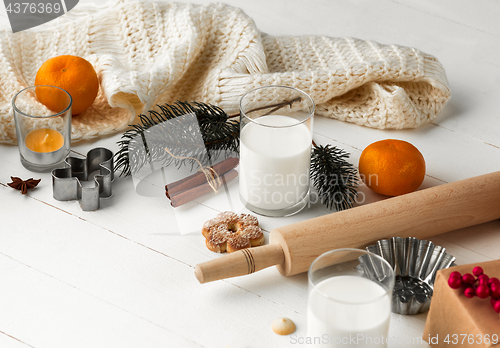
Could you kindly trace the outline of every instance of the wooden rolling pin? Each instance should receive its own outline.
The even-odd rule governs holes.
[[[396,197],[315,218],[274,229],[270,233],[270,243],[265,246],[241,250],[219,258],[197,265],[195,269],[195,274],[200,283],[249,274],[276,264],[282,274],[288,276],[307,271],[311,263],[322,253],[339,248],[363,248],[381,239],[386,239],[394,236],[403,237],[414,237],[423,239],[443,233],[487,222],[500,218],[500,172],[492,173],[422,190]]]

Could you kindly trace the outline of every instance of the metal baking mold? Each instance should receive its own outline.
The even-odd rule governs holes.
[[[448,268],[454,265],[455,257],[446,252],[445,248],[434,245],[431,241],[421,240],[412,237],[406,238],[394,237],[389,240],[379,240],[376,244],[365,248],[369,251],[380,256],[389,262],[394,269],[395,277],[395,284],[393,292],[392,305],[392,311],[399,314],[412,315],[428,311],[431,301],[436,274],[438,270]]]
[[[53,170],[52,173],[53,195],[54,199],[61,201],[78,200],[83,211],[91,211],[98,210],[100,206],[100,198],[109,198],[112,194],[112,183],[114,179],[113,164],[113,152],[105,148],[95,148],[88,151],[86,158],[79,158],[68,156],[65,160],[66,167]],[[93,177],[95,185],[92,187],[83,187],[81,182],[89,180],[89,175],[96,171],[100,172]]]

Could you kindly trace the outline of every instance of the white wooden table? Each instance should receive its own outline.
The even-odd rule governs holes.
[[[58,202],[53,199],[50,175],[32,173],[21,167],[17,147],[0,145],[0,347],[68,348],[127,347],[294,347],[292,338],[277,336],[271,331],[270,324],[275,318],[283,316],[293,319],[297,325],[296,337],[306,336],[306,313],[307,283],[305,274],[285,278],[274,267],[253,275],[200,285],[192,273],[196,264],[219,256],[207,250],[200,232],[181,236],[175,230],[171,207],[165,197],[142,197],[135,193],[131,178],[118,178],[114,185],[114,196],[95,212],[82,212],[77,202]],[[350,152],[352,163],[357,164],[360,153],[370,143],[387,137],[409,140],[420,149],[427,161],[427,174],[423,188],[500,170],[500,2],[493,0],[423,0],[419,1],[403,0],[307,0],[225,0],[229,4],[240,7],[253,18],[261,31],[274,35],[296,35],[305,34],[354,37],[415,47],[438,57],[445,67],[452,90],[452,98],[436,121],[417,130],[381,131],[318,117],[315,124],[315,141],[336,145]],[[445,234],[431,240],[445,247],[463,264],[500,258],[500,220],[482,225]],[[392,337],[417,338],[422,336],[426,313],[416,316],[392,315],[390,333]],[[7,186],[10,176],[42,178],[41,185],[24,196]],[[291,218],[261,219],[265,230],[326,212],[317,207]],[[73,146],[73,152],[83,154],[95,146],[106,146],[116,151],[119,134],[99,141]],[[369,202],[382,198],[363,189]],[[6,22],[5,12],[2,8],[0,20]]]

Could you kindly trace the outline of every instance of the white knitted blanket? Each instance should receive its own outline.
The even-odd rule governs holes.
[[[94,65],[100,80],[100,92],[92,107],[84,113],[73,118],[72,140],[89,139],[121,131],[133,122],[137,113],[146,112],[160,103],[171,103],[177,100],[208,102],[219,106],[229,113],[237,112],[238,99],[246,90],[263,85],[286,85],[298,88],[310,94],[317,105],[316,114],[375,128],[414,128],[432,121],[451,96],[444,70],[436,58],[412,48],[390,45],[350,38],[333,38],[320,36],[272,37],[259,32],[252,20],[239,9],[221,4],[197,5],[160,2],[131,2],[122,0],[99,9],[88,7],[77,8],[62,17],[68,17],[56,26],[52,25],[37,31],[25,31],[14,34],[8,29],[0,33],[0,143],[15,143],[15,131],[11,101],[16,92],[33,84],[37,70],[46,59],[59,55],[70,54],[84,57]],[[32,109],[43,109],[43,105],[33,104]]]

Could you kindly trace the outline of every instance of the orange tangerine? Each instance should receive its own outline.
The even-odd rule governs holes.
[[[362,179],[369,188],[378,193],[389,196],[396,196],[412,192],[418,189],[424,180],[426,168],[424,157],[416,147],[410,143],[402,140],[386,139],[371,144],[365,148],[360,157],[359,164],[359,172]]]
[[[97,75],[92,65],[85,59],[77,56],[67,55],[61,55],[49,59],[42,64],[37,73],[35,80],[35,85],[50,85],[62,88],[70,94],[73,100],[72,111],[73,115],[81,114],[91,106],[97,96],[99,88],[99,83]],[[59,112],[63,110],[62,102],[57,93],[50,93],[37,89],[36,94],[39,101],[55,112]]]

